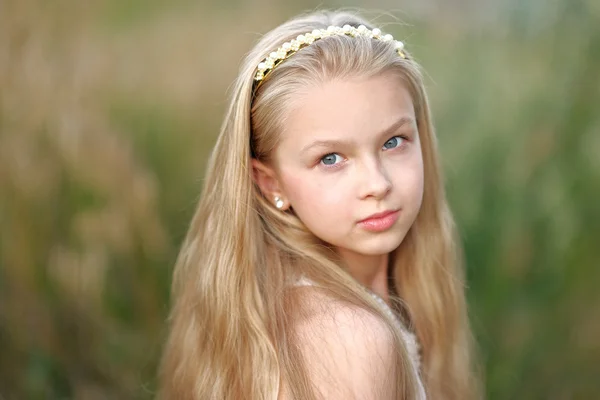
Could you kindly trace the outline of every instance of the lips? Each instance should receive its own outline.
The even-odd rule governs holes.
[[[374,214],[358,223],[360,227],[367,231],[374,232],[381,232],[386,231],[392,227],[396,222],[399,216],[400,210],[392,210]]]
[[[379,219],[385,217],[398,211],[399,210],[389,210],[373,214],[370,216],[358,222],[365,222],[369,220]]]

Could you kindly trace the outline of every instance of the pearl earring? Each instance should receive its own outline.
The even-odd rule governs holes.
[[[279,209],[281,209],[283,207],[284,203],[282,199],[280,197],[276,196],[275,196],[274,200],[275,202],[275,206]]]

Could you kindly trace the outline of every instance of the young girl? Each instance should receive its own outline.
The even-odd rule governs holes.
[[[452,217],[447,205],[439,169],[435,136],[419,67],[402,44],[358,16],[345,12],[319,12],[294,18],[265,35],[247,57],[236,82],[227,114],[209,163],[204,191],[174,271],[169,334],[160,369],[160,398],[171,399],[467,399],[475,397],[471,370],[469,333],[464,295],[464,279],[456,248]]]

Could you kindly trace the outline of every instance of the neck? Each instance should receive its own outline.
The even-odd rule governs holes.
[[[340,254],[345,262],[351,275],[360,283],[367,288],[381,297],[384,301],[389,302],[388,271],[389,253],[382,255],[364,255],[346,251],[340,249]]]

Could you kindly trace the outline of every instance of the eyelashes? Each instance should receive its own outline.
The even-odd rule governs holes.
[[[344,160],[344,159],[340,154],[335,152],[331,152],[323,155],[317,160],[319,165],[329,169],[338,168]],[[407,137],[403,135],[396,135],[387,140],[382,147],[382,150],[388,151],[404,147],[408,141]]]
[[[395,136],[390,139],[384,144],[383,148],[388,150],[394,148],[398,147],[401,143],[402,137],[398,136]]]
[[[337,164],[336,160],[338,160],[343,161],[342,157],[339,154],[335,153],[329,153],[322,157],[321,156],[320,163],[323,165],[332,166],[330,165],[335,165]]]

